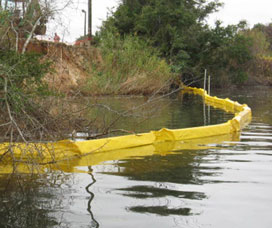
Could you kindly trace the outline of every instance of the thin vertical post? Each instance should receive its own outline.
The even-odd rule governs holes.
[[[206,89],[206,81],[207,73],[207,69],[205,69],[204,76],[204,88],[203,86],[205,92]]]
[[[211,76],[209,74],[208,81],[208,94],[210,95],[211,80]],[[208,123],[210,126],[210,105],[208,105]]]
[[[208,93],[210,96],[210,89],[211,85],[210,84],[211,80],[211,76],[209,74],[208,81]]]
[[[22,4],[23,14],[23,18],[25,15],[25,1],[23,1]]]
[[[87,23],[86,19],[87,21],[86,16],[86,12],[85,10],[84,17],[84,37],[86,37],[86,32],[87,34],[86,29],[86,23]]]
[[[92,0],[88,0],[88,35],[90,39],[92,36]]]
[[[204,97],[203,100],[203,122],[205,127],[207,121],[206,120],[206,107]]]
[[[211,109],[210,105],[208,105],[208,125],[210,125],[210,115]]]
[[[84,14],[84,37],[86,37],[86,12],[83,8],[82,11]]]
[[[206,124],[206,109],[205,100],[205,96],[203,96],[203,117],[204,127]],[[204,77],[204,85],[203,90],[204,88],[204,94],[206,90],[206,83],[207,71],[205,68]]]

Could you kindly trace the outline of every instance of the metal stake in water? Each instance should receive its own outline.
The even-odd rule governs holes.
[[[210,90],[211,84],[210,86],[211,82],[211,77],[209,74],[208,81],[208,95],[210,95]],[[208,105],[208,123],[210,126],[210,105]]]
[[[205,69],[204,76],[204,92],[206,89],[206,81],[207,73],[207,69]]]
[[[211,76],[209,74],[208,81],[208,95],[210,95],[210,88]]]
[[[204,127],[206,124],[206,109],[205,100],[205,96],[203,96],[203,117]],[[204,92],[205,94],[206,86],[206,81],[207,73],[207,69],[205,69],[204,76]]]

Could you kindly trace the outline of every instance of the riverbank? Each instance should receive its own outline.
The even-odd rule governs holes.
[[[80,94],[87,96],[112,95],[150,95],[156,93],[165,93],[170,91],[170,86],[176,83],[181,79],[178,75],[171,72],[171,66],[167,64],[165,60],[160,59],[154,49],[147,46],[136,39],[130,38],[124,41],[112,38],[112,42],[102,43],[98,47],[85,43],[75,46],[45,41],[37,41],[33,40],[28,47],[28,52],[35,52],[43,55],[43,60],[49,60],[52,64],[52,70],[46,74],[43,80],[47,83],[50,88],[56,92],[67,95]],[[272,86],[272,78],[270,73],[270,59],[260,57],[258,61],[258,67],[253,66],[248,69],[248,79],[242,84],[237,86],[252,86],[261,85]],[[229,88],[238,85],[231,84],[226,78],[224,85]],[[219,87],[216,83],[216,77],[212,74],[212,86]],[[199,80],[197,84],[203,84]]]
[[[169,65],[157,56],[152,49],[144,45],[140,41],[134,40],[129,40],[119,44],[114,48],[104,47],[97,47],[86,44],[82,44],[82,46],[70,46],[63,43],[42,42],[38,41],[31,43],[28,48],[29,52],[34,51],[43,55],[42,59],[52,61],[52,70],[46,74],[43,80],[48,86],[56,92],[67,95],[71,95],[80,93],[86,96],[109,95],[147,95],[164,93],[169,91],[171,85],[176,79],[177,75],[172,73]]]
[[[22,55],[12,51],[8,51],[0,56],[3,63],[1,70],[4,80],[2,80],[2,89],[4,96],[1,113],[3,117],[0,123],[3,137],[2,142],[11,139],[15,141],[53,141],[62,139],[76,132],[88,132],[92,135],[106,136],[110,133],[115,123],[122,119],[124,115],[131,115],[138,107],[133,107],[124,113],[117,109],[113,110],[108,106],[97,103],[95,96],[106,95],[144,95],[144,102],[150,106],[151,100],[159,100],[158,95],[174,92],[172,85],[179,84],[178,75],[171,73],[171,66],[160,58],[155,50],[137,38],[129,36],[125,39],[118,39],[114,37],[110,37],[100,42],[98,47],[87,44],[77,47],[59,43],[36,41],[30,42],[26,54]],[[106,110],[119,115],[109,123],[103,115],[101,124],[97,124],[97,118]],[[82,115],[82,110],[94,109],[100,107],[95,118],[87,118]],[[32,52],[40,53],[41,57],[29,54]],[[74,104],[75,100],[83,104],[79,107]],[[81,97],[91,97],[83,103]],[[212,77],[212,86],[215,84]],[[199,84],[202,80],[200,75]],[[48,85],[50,91],[46,90]],[[56,103],[59,108],[56,110]]]

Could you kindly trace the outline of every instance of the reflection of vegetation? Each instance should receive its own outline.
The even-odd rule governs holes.
[[[75,190],[70,187],[75,184],[74,179],[72,175],[54,171],[46,174],[24,174],[17,175],[19,174],[0,175],[0,227],[25,228],[52,227],[71,227],[71,219],[66,215],[70,213],[70,209],[74,204],[73,191]],[[96,181],[92,173],[90,173],[92,178],[90,184],[86,187],[86,191],[90,194],[90,198],[88,201],[88,207],[87,209],[91,216],[91,218],[86,215],[89,225],[88,227],[97,228],[99,227],[99,223],[95,219],[91,209],[91,203],[95,195],[90,190],[90,188]]]
[[[150,213],[160,215],[162,216],[177,215],[187,216],[192,215],[191,210],[190,208],[186,208],[170,209],[165,206],[155,206],[145,207],[137,206],[139,207],[134,207],[130,208],[131,211],[141,213]]]
[[[237,100],[239,103],[244,104],[248,104],[248,105],[253,111],[254,117],[253,121],[260,121],[268,124],[272,124],[272,116],[270,111],[272,106],[272,92],[271,87],[265,87],[261,86],[259,87],[255,87],[251,89],[249,94],[248,88],[247,88],[225,92],[226,91],[221,91],[219,95],[222,97],[231,96],[229,97],[233,100]],[[247,96],[241,96],[241,94],[247,94]]]
[[[205,194],[200,192],[186,191],[180,189],[176,190],[169,189],[164,183],[193,184],[202,184],[201,173],[197,165],[205,154],[200,154],[200,150],[196,153],[191,151],[185,151],[181,156],[181,154],[162,156],[155,156],[145,157],[144,159],[128,160],[117,164],[123,172],[103,172],[104,174],[121,176],[126,177],[131,180],[157,182],[156,187],[152,186],[135,186],[126,188],[118,189],[117,190],[122,192],[122,195],[134,198],[147,200],[148,199],[172,197],[178,198],[176,199],[182,202],[182,199],[200,200],[206,198]],[[163,216],[174,215],[189,215],[193,214],[190,208],[184,208],[180,205],[179,208],[171,208],[168,204],[163,206],[159,205],[153,206],[154,201],[150,201],[153,202],[151,206],[146,204],[142,205],[129,207],[129,210],[140,213],[151,213]]]
[[[89,184],[86,188],[86,190],[90,195],[91,196],[88,202],[88,207],[87,209],[91,216],[92,221],[91,222],[91,227],[97,228],[99,227],[99,223],[95,220],[93,213],[91,210],[91,203],[94,198],[94,193],[90,191],[89,187],[90,188],[94,183],[95,185],[96,179],[95,180],[94,176],[91,172],[92,170],[89,166],[90,173],[88,174],[90,174],[92,179],[92,183]]]
[[[203,180],[201,180],[202,168],[195,164],[202,162],[202,157],[207,155],[205,152],[185,150],[177,154],[171,154],[167,156],[159,156],[157,155],[146,157],[144,159],[128,160],[117,165],[122,169],[122,173],[106,172],[102,172],[105,174],[121,176],[125,176],[132,180],[145,181],[166,182],[184,184],[204,184]],[[214,173],[205,173],[205,176],[210,175],[214,175]]]
[[[150,102],[147,106],[145,97],[116,97],[112,98],[106,97],[108,98],[101,98],[96,101],[104,105],[98,105],[91,110],[87,114],[89,119],[96,119],[96,126],[103,131],[107,131],[107,129],[110,125],[112,130],[117,129],[123,129],[128,132],[117,132],[117,134],[139,133],[148,131],[158,129],[165,125],[165,123],[169,121],[170,116],[169,115],[169,104],[171,101],[167,99],[160,99],[155,102]]]
[[[130,181],[132,181],[140,185],[135,185],[122,188],[115,187],[115,192],[116,191],[123,196],[133,198],[135,199],[136,205],[132,205],[127,208],[132,212],[141,213],[149,213],[163,216],[176,215],[187,216],[195,214],[200,212],[194,211],[192,207],[185,206],[188,201],[193,200],[197,200],[198,201],[207,198],[204,192],[196,190],[191,186],[189,190],[183,186],[203,185],[207,183],[216,183],[221,182],[215,177],[221,174],[222,167],[214,164],[214,159],[210,164],[208,156],[220,156],[214,150],[211,155],[208,150],[199,150],[183,150],[173,153],[166,152],[164,157],[163,154],[143,157],[137,157],[137,159],[126,159],[114,164],[119,168],[109,172],[105,171],[100,173],[104,174],[124,177]],[[208,139],[203,139],[203,144],[209,143]],[[167,203],[162,205],[162,201]],[[226,182],[226,180],[222,180],[222,182]]]
[[[54,211],[64,207],[63,197],[60,197],[61,192],[56,192],[53,190],[61,187],[62,182],[66,181],[67,176],[63,175],[63,181],[58,174],[55,175],[47,175],[42,178],[38,175],[21,175],[1,176],[0,183],[0,227],[26,228],[33,227],[60,227],[61,221],[57,217],[52,214]]]
[[[171,99],[167,98],[157,100],[159,101],[149,103],[145,105],[145,98],[141,97],[128,98],[124,97],[108,98],[102,98],[96,101],[104,104],[104,105],[112,110],[118,110],[118,112],[108,112],[101,106],[95,107],[86,114],[91,119],[95,119],[97,128],[106,130],[105,127],[111,125],[113,129],[118,128],[127,130],[126,134],[136,132],[136,133],[147,132],[151,130],[158,130],[164,127],[172,129],[191,127],[202,126],[204,122],[203,117],[203,101],[201,97],[190,94],[175,94]],[[233,114],[229,114],[222,110],[211,107],[210,117],[211,121],[211,124],[216,124],[221,123],[232,118]],[[134,107],[142,107],[137,109],[133,110]],[[119,134],[123,132],[116,132]],[[111,123],[115,123],[112,126]]]
[[[171,196],[179,198],[193,199],[200,200],[206,197],[205,196],[204,194],[199,192],[181,191],[166,189],[148,186],[133,186],[131,187],[117,190],[124,191],[124,196],[130,196],[130,197],[143,199],[148,198],[157,198],[166,196]]]

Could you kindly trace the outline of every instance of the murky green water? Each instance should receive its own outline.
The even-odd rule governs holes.
[[[106,227],[110,228],[167,227],[200,227],[227,228],[231,227],[248,228],[253,227],[270,228],[272,224],[271,208],[272,204],[272,103],[271,99],[272,93],[271,88],[256,88],[245,91],[215,92],[222,97],[229,97],[242,103],[247,103],[253,110],[253,121],[241,134],[240,141],[215,143],[206,148],[195,150],[181,150],[175,153],[155,154],[150,156],[110,161],[91,167],[79,167],[83,171],[89,171],[89,173],[68,173],[61,171],[56,171],[45,174],[0,175],[0,227]],[[197,99],[175,97],[158,102],[152,109],[159,106],[163,110],[154,109],[152,119],[143,121],[143,116],[148,110],[140,111],[138,117],[125,117],[117,127],[137,131],[145,131],[149,129],[158,129],[162,127],[176,128],[218,123],[231,119],[232,115],[211,108],[209,115],[207,106],[204,115],[201,100]],[[117,98],[113,100],[104,100],[108,105],[113,104],[112,108],[121,109],[126,105],[141,104],[141,98],[126,100],[128,98]],[[115,116],[109,116],[108,121],[112,120]]]

